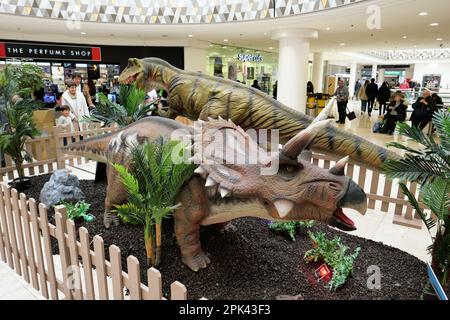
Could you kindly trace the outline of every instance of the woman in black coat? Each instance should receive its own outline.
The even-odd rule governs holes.
[[[382,86],[379,88],[378,93],[379,111],[379,115],[385,114],[387,105],[389,102],[391,97],[391,93],[388,82],[383,82]]]
[[[395,132],[396,123],[399,121],[404,121],[406,118],[406,114],[407,106],[404,104],[403,95],[401,92],[397,92],[394,97],[392,101],[388,106],[384,118],[385,122],[383,126],[380,130],[380,133],[386,133],[391,135]]]

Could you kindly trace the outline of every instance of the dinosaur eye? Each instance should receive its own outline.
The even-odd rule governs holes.
[[[286,166],[285,170],[289,173],[293,172],[295,169],[293,166]]]
[[[295,176],[298,172],[300,168],[298,166],[290,165],[280,165],[279,172],[282,175],[289,177]]]

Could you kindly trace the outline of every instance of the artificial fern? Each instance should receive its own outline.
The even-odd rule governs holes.
[[[154,109],[153,104],[145,104],[145,91],[139,88],[134,84],[130,85],[120,85],[119,92],[116,103],[110,101],[103,93],[99,93],[98,96],[99,102],[92,115],[86,117],[88,120],[93,121],[104,122],[106,126],[116,123],[120,128],[128,125],[147,116],[148,113]]]
[[[439,139],[435,140],[433,135],[427,136],[419,129],[403,123],[398,123],[399,133],[422,146],[418,149],[394,142],[387,145],[407,151],[404,159],[387,161],[383,166],[383,170],[389,178],[399,178],[401,181],[399,185],[413,207],[424,222],[433,240],[433,244],[429,248],[432,258],[432,263],[434,270],[441,280],[443,287],[447,285],[450,263],[450,156],[450,114],[448,110],[441,110],[434,113],[432,121]],[[421,200],[433,213],[434,217],[426,214],[421,208],[416,198],[408,189],[405,183],[407,180],[421,184],[420,193]],[[430,230],[436,226],[436,234],[434,237]]]
[[[160,227],[162,219],[167,216],[181,205],[175,203],[178,193],[185,182],[192,176],[196,165],[184,163],[175,164],[172,160],[172,154],[180,150],[184,153],[184,148],[180,148],[181,141],[166,141],[161,137],[153,142],[134,147],[131,153],[131,160],[128,169],[120,164],[113,164],[113,168],[117,171],[128,194],[128,203],[116,206],[115,212],[127,223],[143,225],[147,253],[150,264],[155,265],[159,264],[158,246],[161,242],[160,233],[156,232]],[[155,253],[155,235],[156,233],[156,255]]]

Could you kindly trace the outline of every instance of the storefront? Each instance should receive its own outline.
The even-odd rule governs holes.
[[[65,90],[65,81],[75,73],[79,73],[84,81],[92,80],[97,92],[108,92],[113,88],[120,73],[127,65],[128,58],[133,57],[141,58],[148,57],[160,57],[179,68],[184,68],[184,47],[144,47],[76,45],[33,42],[4,41],[0,40],[0,70],[7,64],[30,63],[41,67],[45,75],[44,101],[49,108],[54,103],[57,95]]]
[[[215,44],[211,44],[207,52],[207,70],[208,74],[244,83],[248,85],[252,85],[253,81],[257,79],[262,91],[271,94],[273,90],[273,86],[277,80],[278,54],[272,52],[228,46]]]

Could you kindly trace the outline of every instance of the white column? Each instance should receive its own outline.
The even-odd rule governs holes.
[[[209,45],[201,44],[199,45],[194,44],[184,47],[184,70],[193,72],[197,72],[199,71],[203,73],[207,73],[207,53],[206,49]]]
[[[384,72],[385,74],[385,69],[381,69],[379,71],[379,75],[378,80],[381,84],[382,83],[385,81]]]
[[[313,79],[312,81],[314,86],[315,92],[323,93],[323,84],[324,66],[323,53],[321,52],[315,52],[313,58]]]
[[[353,97],[355,93],[355,88],[357,72],[357,64],[356,62],[352,62],[351,66],[350,71],[349,89],[349,93],[350,97]]]
[[[288,29],[286,30],[277,30],[272,35],[272,39],[279,40],[278,83],[278,90],[277,99],[284,104],[292,108],[302,112],[306,112],[306,87],[308,79],[308,59],[310,44],[310,39],[317,38],[319,33],[315,30],[309,29]]]
[[[379,65],[376,64],[372,65],[372,78],[375,78],[377,81],[377,70],[378,66]]]

